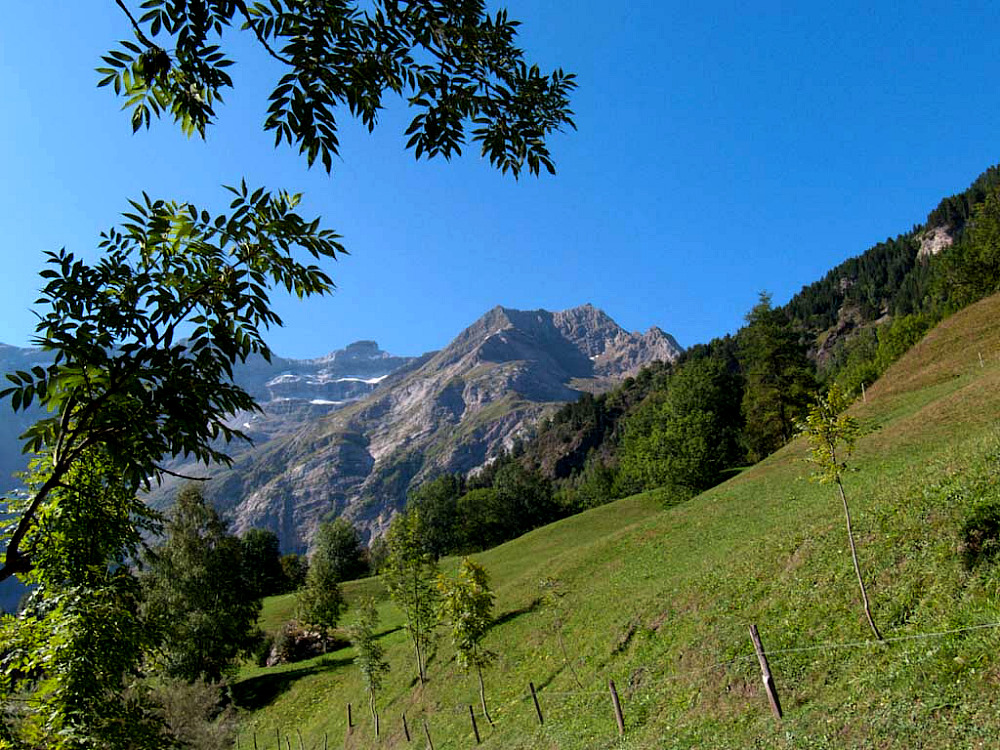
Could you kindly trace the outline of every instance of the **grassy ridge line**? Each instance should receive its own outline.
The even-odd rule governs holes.
[[[489,635],[487,645],[502,655],[486,682],[498,726],[485,732],[484,748],[686,747],[987,747],[1000,732],[996,695],[1000,638],[994,630],[868,647],[778,654],[772,664],[787,714],[782,727],[773,725],[745,628],[757,622],[769,650],[864,640],[865,636],[839,505],[829,488],[809,483],[804,446],[797,441],[744,474],[681,506],[657,512],[654,495],[631,498],[553,525],[477,557],[494,575],[504,622]],[[998,446],[1000,300],[990,298],[943,322],[868,391],[868,403],[856,406],[857,414],[876,428],[860,442],[846,485],[853,504],[862,564],[870,583],[875,617],[889,638],[1000,620],[997,568],[968,573],[960,565],[958,531],[971,503],[998,497]],[[328,731],[335,745],[344,735],[344,703],[363,704],[363,694],[348,651],[279,670],[248,671],[238,689],[258,697],[245,725],[273,737],[274,726],[300,730],[313,745]],[[475,703],[474,684],[456,673],[450,649],[443,644],[430,666],[431,682],[421,693],[411,688],[409,651],[394,606],[381,606],[392,675],[384,698],[385,747],[403,746],[397,715],[427,713],[438,749],[472,745],[464,704]],[[619,685],[630,733],[618,744],[606,691],[609,676]],[[557,607],[538,603],[541,577],[557,578],[564,593]],[[547,725],[536,728],[525,691],[529,679],[539,687]],[[346,746],[369,747],[364,723]]]

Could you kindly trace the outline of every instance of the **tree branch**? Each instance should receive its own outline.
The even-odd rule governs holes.
[[[271,57],[290,67],[295,67],[294,61],[279,54],[272,48],[267,40],[260,31],[250,16],[246,7],[245,3],[241,1],[237,4],[246,21],[247,27],[251,28],[258,40]]]
[[[119,6],[129,19],[137,37],[141,41],[148,47],[155,48],[159,45],[154,44],[144,33],[139,23],[122,0],[116,0],[116,4]]]
[[[173,477],[190,481],[203,482],[209,481],[211,477],[201,477],[185,475],[183,474],[174,472],[159,465],[154,465],[154,470]]]

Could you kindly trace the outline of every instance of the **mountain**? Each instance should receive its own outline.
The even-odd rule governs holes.
[[[396,356],[381,350],[375,341],[359,341],[319,358],[299,360],[273,356],[270,363],[260,356],[255,356],[234,367],[233,380],[256,399],[263,409],[260,413],[234,415],[231,421],[258,442],[298,429],[304,421],[323,416],[369,395],[391,374],[411,364],[416,358]],[[37,407],[26,412],[6,413],[0,423],[0,480],[13,485],[12,474],[25,468],[27,461],[20,451],[18,438],[42,413]],[[0,343],[0,374],[50,363],[49,355],[38,349],[16,347]],[[233,444],[232,448],[240,452],[247,444]]]
[[[280,535],[284,549],[305,549],[321,519],[341,514],[371,533],[383,529],[415,483],[442,472],[470,472],[529,434],[539,419],[560,404],[577,399],[583,391],[600,391],[654,361],[673,361],[682,352],[674,339],[656,327],[643,334],[626,332],[605,313],[589,305],[559,312],[516,310],[497,306],[458,335],[444,350],[426,355],[389,375],[371,396],[326,416],[305,423],[296,432],[278,435],[239,456],[233,468],[215,473],[205,492],[241,531],[253,527],[270,528]]]

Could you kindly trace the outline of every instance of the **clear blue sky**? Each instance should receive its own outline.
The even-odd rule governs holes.
[[[373,338],[394,354],[414,354],[440,347],[491,306],[561,309],[591,301],[631,331],[657,324],[688,346],[737,329],[763,288],[780,303],[842,260],[922,221],[941,196],[963,190],[984,168],[1000,160],[1000,17],[993,3],[715,3],[510,0],[506,8],[523,22],[521,43],[544,69],[558,65],[580,76],[574,107],[579,130],[553,140],[558,176],[515,180],[492,171],[472,148],[457,162],[416,162],[403,148],[407,110],[394,105],[373,137],[343,119],[342,158],[329,178],[261,132],[266,94],[278,71],[236,38],[236,85],[206,143],[186,139],[167,121],[134,136],[112,93],[95,87],[99,55],[129,30],[112,0],[83,3],[8,3],[0,30],[0,258],[0,341],[25,346],[35,325],[31,312],[44,250],[65,248],[93,257],[97,237],[140,192],[220,206],[222,183],[248,182],[305,192],[305,207],[342,233],[353,253],[330,267],[339,291],[327,300],[280,303],[287,327],[271,335],[274,351],[285,356],[316,356],[361,338]]]

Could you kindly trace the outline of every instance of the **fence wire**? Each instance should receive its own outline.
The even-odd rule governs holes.
[[[771,649],[764,649],[768,658],[794,654],[836,650],[869,649],[893,643],[939,638],[965,633],[1000,628],[1000,622],[978,624],[945,630],[887,637],[882,640],[836,641],[814,645]],[[727,670],[737,664],[755,662],[757,658],[755,653],[750,653],[673,675],[663,675],[644,682],[644,687],[668,684],[718,670]],[[552,690],[536,686],[535,691],[539,699],[562,699],[583,697],[596,698],[608,698],[609,692],[607,687],[601,688],[574,690]],[[526,693],[503,703],[488,706],[492,715],[499,717],[511,709],[522,704],[532,702],[532,694]],[[457,715],[468,715],[469,705],[476,706],[480,700],[477,694],[473,699],[460,705],[438,708],[436,712]],[[542,712],[547,717],[560,714],[569,709],[564,705],[546,705],[542,703]],[[415,723],[428,718],[421,710],[407,717]],[[420,735],[416,728],[410,727],[410,733],[415,736]],[[651,665],[644,665],[641,669],[651,669]],[[316,747],[313,743],[309,743],[308,748]],[[249,735],[242,733],[244,740]],[[382,721],[387,727],[389,721]]]

